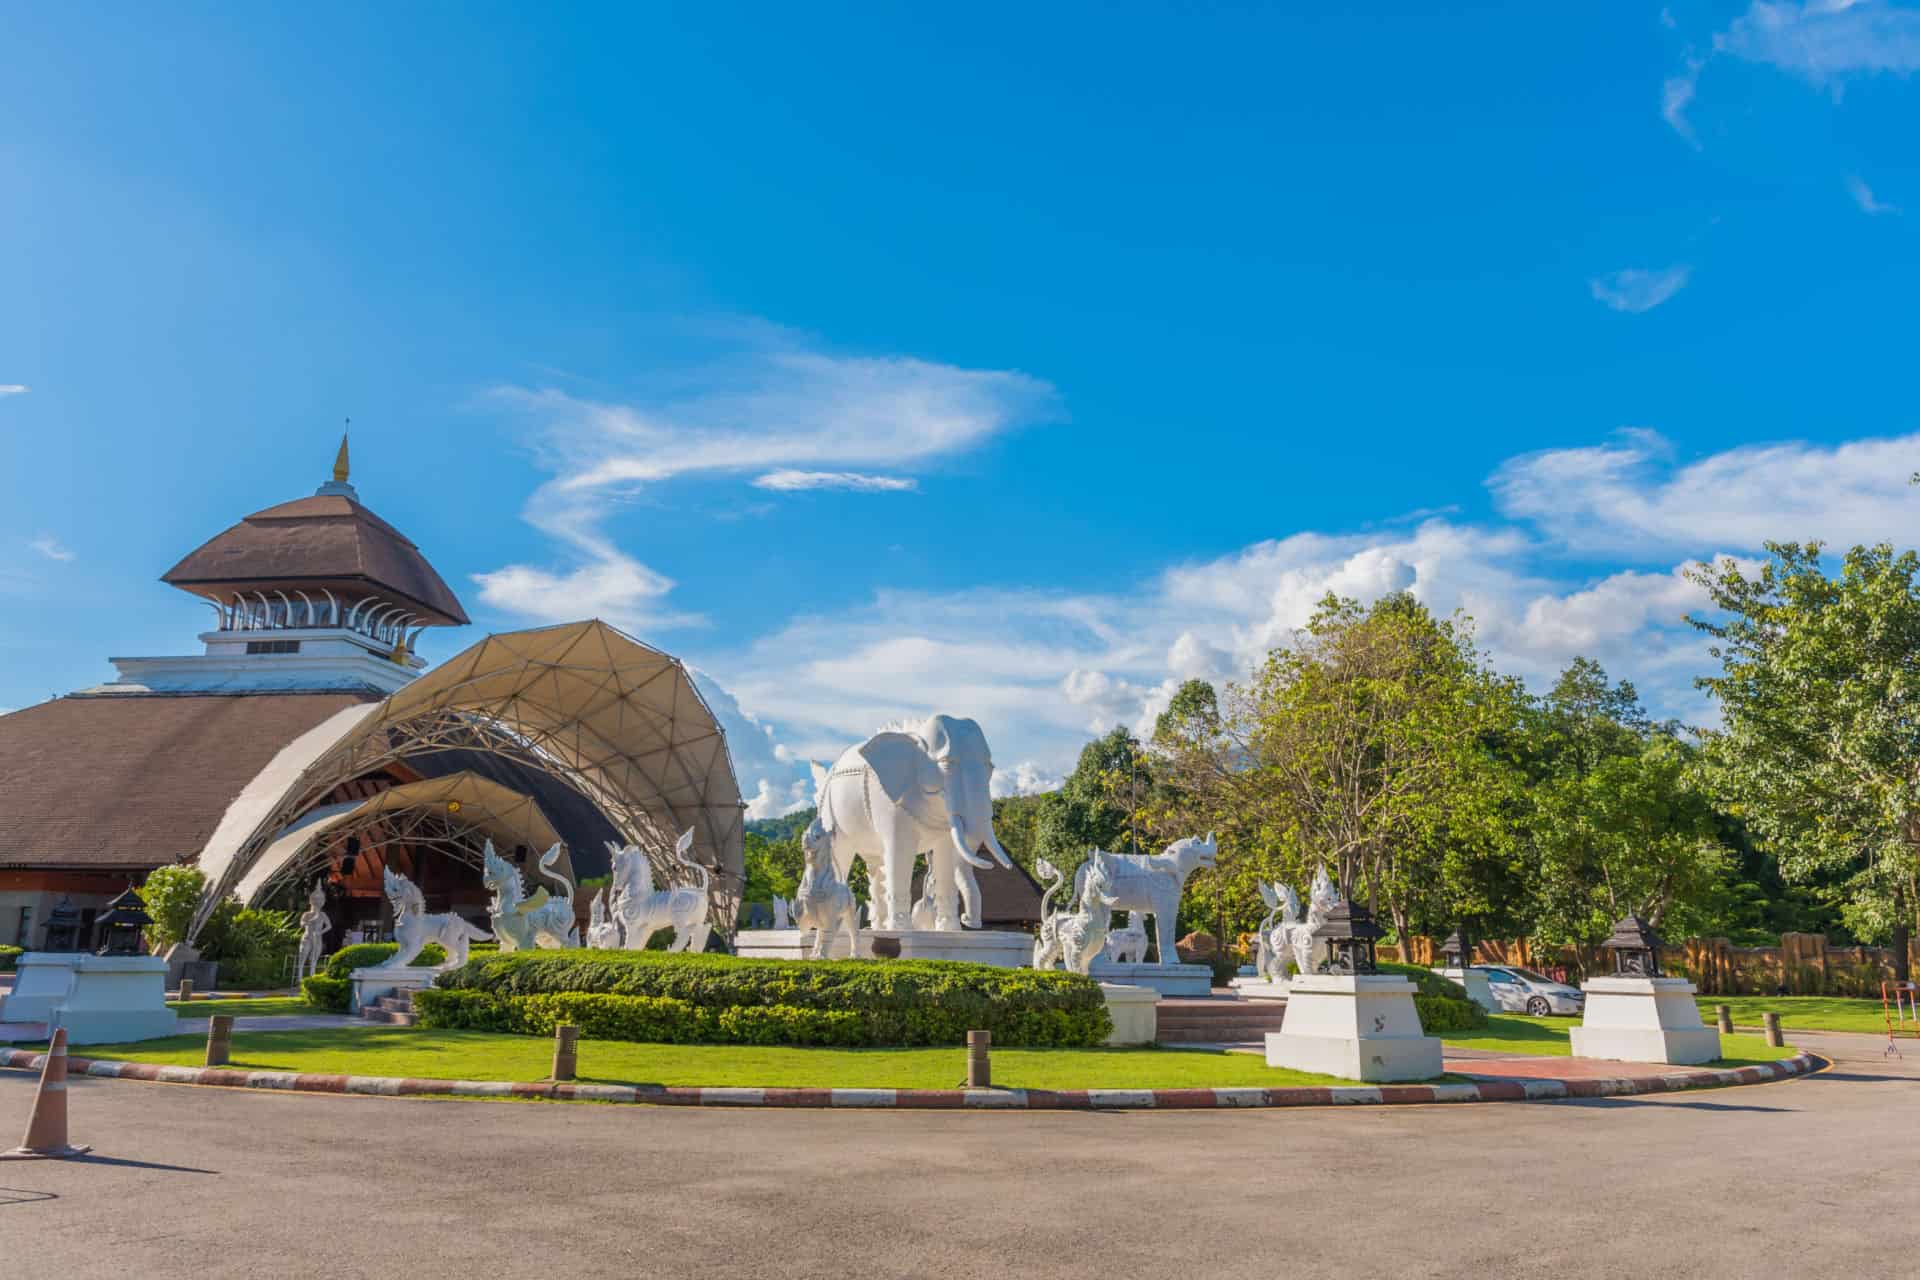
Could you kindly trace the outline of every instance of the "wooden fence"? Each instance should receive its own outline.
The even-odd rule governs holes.
[[[1881,982],[1894,978],[1893,952],[1888,948],[1830,945],[1825,935],[1787,933],[1776,947],[1738,947],[1723,938],[1691,939],[1661,948],[1660,963],[1666,975],[1689,978],[1701,994],[1878,996]],[[1473,962],[1527,967],[1570,982],[1611,971],[1611,961],[1600,947],[1539,947],[1524,940],[1475,942]],[[1406,946],[1381,945],[1377,950],[1379,958],[1434,967],[1441,963],[1437,938],[1413,937]],[[1920,938],[1909,945],[1911,968],[1920,972]]]

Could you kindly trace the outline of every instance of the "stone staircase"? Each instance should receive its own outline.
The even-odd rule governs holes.
[[[373,1005],[361,1008],[362,1019],[370,1022],[401,1026],[414,1026],[418,1019],[413,1010],[411,992],[403,990],[395,994],[378,998]]]
[[[1156,1009],[1157,1039],[1160,1043],[1245,1043],[1262,1041],[1267,1032],[1281,1030],[1285,1008],[1285,1000],[1251,1000],[1225,996],[1163,998]]]

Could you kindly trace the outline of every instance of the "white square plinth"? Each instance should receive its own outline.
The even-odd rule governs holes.
[[[1599,1059],[1698,1066],[1720,1058],[1719,1032],[1703,1025],[1694,997],[1695,986],[1681,978],[1603,977],[1588,980],[1581,988],[1587,994],[1582,1024],[1571,1029],[1571,1048],[1575,1056]]]
[[[1478,970],[1463,970],[1456,968],[1434,969],[1438,974],[1462,985],[1470,1000],[1488,1012],[1498,1013],[1502,1011],[1491,991],[1487,974]]]
[[[82,956],[78,953],[26,952],[17,958],[15,983],[9,995],[0,1000],[0,1021],[41,1023],[50,1022],[53,1009],[65,1000],[72,987],[75,968]]]
[[[1104,1043],[1108,1046],[1124,1046],[1148,1044],[1158,1038],[1157,1007],[1162,995],[1150,987],[1111,984],[1103,982],[1101,988],[1106,1007],[1113,1025],[1113,1030]]]
[[[1103,959],[1093,961],[1089,974],[1100,982],[1151,987],[1164,996],[1204,997],[1211,994],[1213,971],[1209,965],[1182,963],[1166,964],[1151,963],[1119,964]]]
[[[436,978],[444,970],[431,966],[370,966],[353,970],[350,975],[352,987],[350,1010],[357,1012],[372,1006],[382,997],[391,996],[402,990],[418,990],[432,987]]]
[[[166,960],[159,957],[140,955],[82,955],[75,957],[72,989],[52,1014],[52,1023],[67,1030],[69,1043],[76,1045],[132,1042],[177,1034],[179,1017],[165,1005]]]
[[[1373,1082],[1426,1080],[1443,1073],[1441,1041],[1425,1035],[1412,999],[1417,987],[1404,977],[1388,975],[1357,976],[1318,974],[1296,976],[1291,981],[1282,1031],[1266,1034],[1267,1065]]]

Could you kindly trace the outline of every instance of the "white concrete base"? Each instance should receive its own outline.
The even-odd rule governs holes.
[[[0,1003],[0,1022],[48,1022],[55,1007],[64,1002],[73,985],[75,967],[83,956],[79,953],[27,952],[17,957],[15,982],[11,991]]]
[[[1097,980],[1106,983],[1151,987],[1164,996],[1208,996],[1212,988],[1212,968],[1207,965],[1181,963],[1166,965],[1154,963],[1132,964],[1117,964],[1101,959],[1092,964],[1090,974]]]
[[[1587,998],[1581,1024],[1570,1030],[1572,1052],[1577,1056],[1599,1059],[1698,1066],[1721,1057],[1719,1031],[1704,1026],[1694,996],[1696,988],[1684,978],[1605,977],[1590,979],[1581,986]]]
[[[1476,970],[1464,970],[1456,968],[1434,969],[1437,974],[1461,984],[1465,989],[1469,999],[1487,1011],[1497,1013],[1502,1011],[1491,991],[1486,973]]]
[[[1252,977],[1238,977],[1230,981],[1229,986],[1240,997],[1252,1000],[1286,1000],[1291,992],[1291,981],[1274,981]]]
[[[1291,982],[1283,1031],[1266,1033],[1267,1065],[1373,1082],[1416,1081],[1435,1077],[1443,1073],[1441,1041],[1425,1035],[1411,998],[1417,989],[1408,979],[1392,975],[1359,976],[1317,974],[1296,976]]]
[[[350,979],[352,986],[350,1009],[355,1013],[374,1004],[380,997],[392,995],[401,990],[416,990],[432,987],[436,978],[442,971],[439,967],[419,966],[388,967],[370,966],[351,971]]]
[[[1157,1038],[1157,1006],[1161,998],[1160,992],[1148,987],[1103,983],[1101,989],[1114,1029],[1104,1043],[1108,1046],[1125,1046],[1151,1043]]]
[[[1025,967],[1032,960],[1033,936],[1013,931],[861,930],[859,956],[872,959],[874,939],[898,940],[900,959],[933,959],[962,961],[1011,968]],[[813,931],[800,929],[739,930],[734,939],[734,954],[759,958],[810,959]],[[834,940],[829,958],[848,959],[844,932]]]
[[[165,1003],[166,960],[157,956],[85,955],[74,956],[73,985],[64,1002],[53,1011],[52,1023],[67,1030],[69,1044],[80,1045],[130,1042],[177,1034],[179,1018]]]

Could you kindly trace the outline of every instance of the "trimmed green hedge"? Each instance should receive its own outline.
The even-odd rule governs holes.
[[[351,981],[345,977],[338,978],[322,973],[304,978],[301,985],[303,994],[308,1003],[323,1011],[345,1013],[350,1010],[351,996]]]
[[[588,994],[674,1001],[701,1012],[693,1033],[674,1021],[668,1039],[687,1034],[732,1041],[754,1026],[753,1036],[800,1034],[834,1039],[744,1039],[744,1043],[846,1043],[866,1045],[959,1045],[971,1029],[990,1030],[997,1045],[1038,1047],[1088,1047],[1102,1044],[1112,1028],[1098,984],[1082,975],[939,961],[781,961],[716,955],[618,951],[546,950],[478,957],[438,978],[438,989],[510,998]],[[841,1030],[845,1023],[800,1022],[794,1014],[806,1011],[856,1015],[859,1033]],[[680,1017],[653,1009],[633,1025],[652,1026],[646,1019]],[[731,1029],[708,1019],[733,1009]],[[484,1014],[524,1021],[535,1013]],[[626,1025],[627,1014],[607,1014],[614,1024]],[[609,1038],[652,1038],[649,1034]]]
[[[24,949],[20,947],[11,945],[0,945],[0,972],[10,972],[15,971],[18,957],[24,953]]]
[[[348,979],[354,970],[384,962],[396,954],[399,948],[396,942],[371,942],[354,944],[344,947],[329,957],[325,966],[326,975],[333,978]],[[428,942],[413,963],[418,966],[442,965],[446,959],[445,952],[437,942]]]
[[[561,1023],[577,1026],[584,1038],[673,1043],[725,1043],[759,1045],[813,1045],[855,1047],[869,1044],[865,1021],[857,1013],[779,1006],[698,1007],[673,998],[577,993],[524,996],[501,996],[479,991],[434,989],[414,993],[414,1008],[423,1026],[548,1035]]]
[[[1376,967],[1380,973],[1407,977],[1419,987],[1413,1000],[1423,1028],[1427,1035],[1442,1035],[1484,1029],[1488,1024],[1486,1011],[1471,1000],[1462,984],[1424,967],[1392,962],[1379,962]]]

